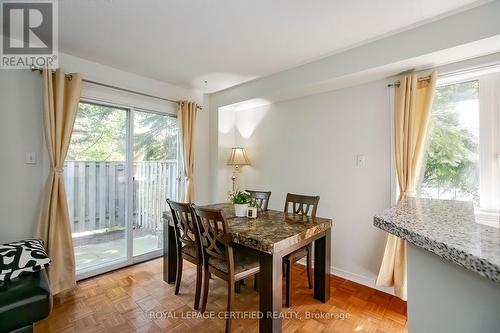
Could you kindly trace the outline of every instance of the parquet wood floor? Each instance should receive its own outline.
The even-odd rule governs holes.
[[[121,333],[132,332],[224,332],[224,319],[218,319],[218,313],[226,310],[226,284],[217,278],[211,279],[207,311],[214,314],[215,319],[194,318],[188,320],[186,315],[197,314],[193,309],[195,278],[195,267],[185,262],[180,294],[175,297],[172,286],[162,281],[162,259],[156,259],[79,282],[76,290],[54,297],[54,307],[50,316],[35,325],[35,332],[40,333],[76,332],[81,333],[117,332]],[[376,333],[407,332],[406,317],[406,303],[390,295],[336,276],[332,276],[331,300],[325,304],[312,299],[312,290],[307,288],[307,279],[304,266],[295,265],[293,269],[293,287],[292,308],[283,310],[289,318],[283,320],[284,332],[330,332],[334,333],[355,332],[371,332]],[[235,311],[258,311],[258,292],[253,291],[253,282],[250,278],[241,289],[241,294],[236,294]],[[258,320],[253,318],[240,318],[233,321],[233,332],[238,333],[258,332]],[[337,318],[322,318],[306,319],[305,314],[314,312],[318,315],[335,313]]]

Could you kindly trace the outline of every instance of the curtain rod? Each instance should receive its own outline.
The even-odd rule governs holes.
[[[452,71],[445,72],[438,75],[438,79],[442,79],[448,77],[458,75],[471,73],[478,72],[485,70],[500,68],[500,62],[496,61],[498,62],[486,63],[488,64],[482,64],[470,67],[464,69],[460,69]],[[396,80],[393,84],[389,84],[386,86],[391,87],[398,87],[400,84],[399,80],[397,82]],[[418,80],[421,81],[426,80],[430,78],[430,74],[429,76],[419,78]]]
[[[149,94],[136,91],[116,86],[104,83],[94,81],[86,79],[82,79],[83,82],[87,82],[88,83],[105,87],[125,92],[143,96],[157,99],[167,101],[173,103],[179,104],[182,102],[162,97]],[[38,68],[34,66],[31,66],[31,71],[33,72],[38,71],[41,75],[43,71],[43,68]],[[197,110],[201,110],[204,108],[201,106],[197,105]],[[71,74],[66,74],[66,77],[71,78]],[[52,70],[53,74],[56,71]]]
[[[388,84],[387,87],[399,87],[400,85],[400,81],[398,80],[391,84]],[[429,75],[427,76],[418,78],[418,81],[424,81],[429,80],[431,76]]]

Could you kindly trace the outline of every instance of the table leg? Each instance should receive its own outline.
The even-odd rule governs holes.
[[[259,304],[260,312],[262,316],[259,320],[259,333],[269,333],[282,332],[282,320],[281,316],[282,304],[282,256],[274,254],[260,253],[259,291]]]
[[[322,237],[314,241],[314,298],[324,303],[328,301],[330,297],[330,267],[331,245],[331,229],[329,229],[325,232],[325,236]]]
[[[163,280],[170,284],[176,281],[176,277],[177,261],[175,236],[175,232],[173,227],[169,223],[165,223],[164,232],[163,260]]]

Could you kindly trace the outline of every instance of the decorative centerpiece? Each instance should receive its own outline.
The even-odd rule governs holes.
[[[229,198],[231,202],[234,206],[235,212],[236,217],[246,217],[247,215],[247,211],[250,201],[251,203],[251,198],[249,194],[245,192],[239,191],[235,191],[229,195]]]
[[[253,199],[251,199],[249,203],[249,206],[247,210],[247,215],[245,215],[249,218],[257,218],[257,215],[259,206],[257,200]]]

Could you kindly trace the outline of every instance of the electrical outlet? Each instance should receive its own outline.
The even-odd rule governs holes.
[[[37,162],[36,153],[34,152],[26,152],[25,159],[25,163],[28,164],[36,164]]]

